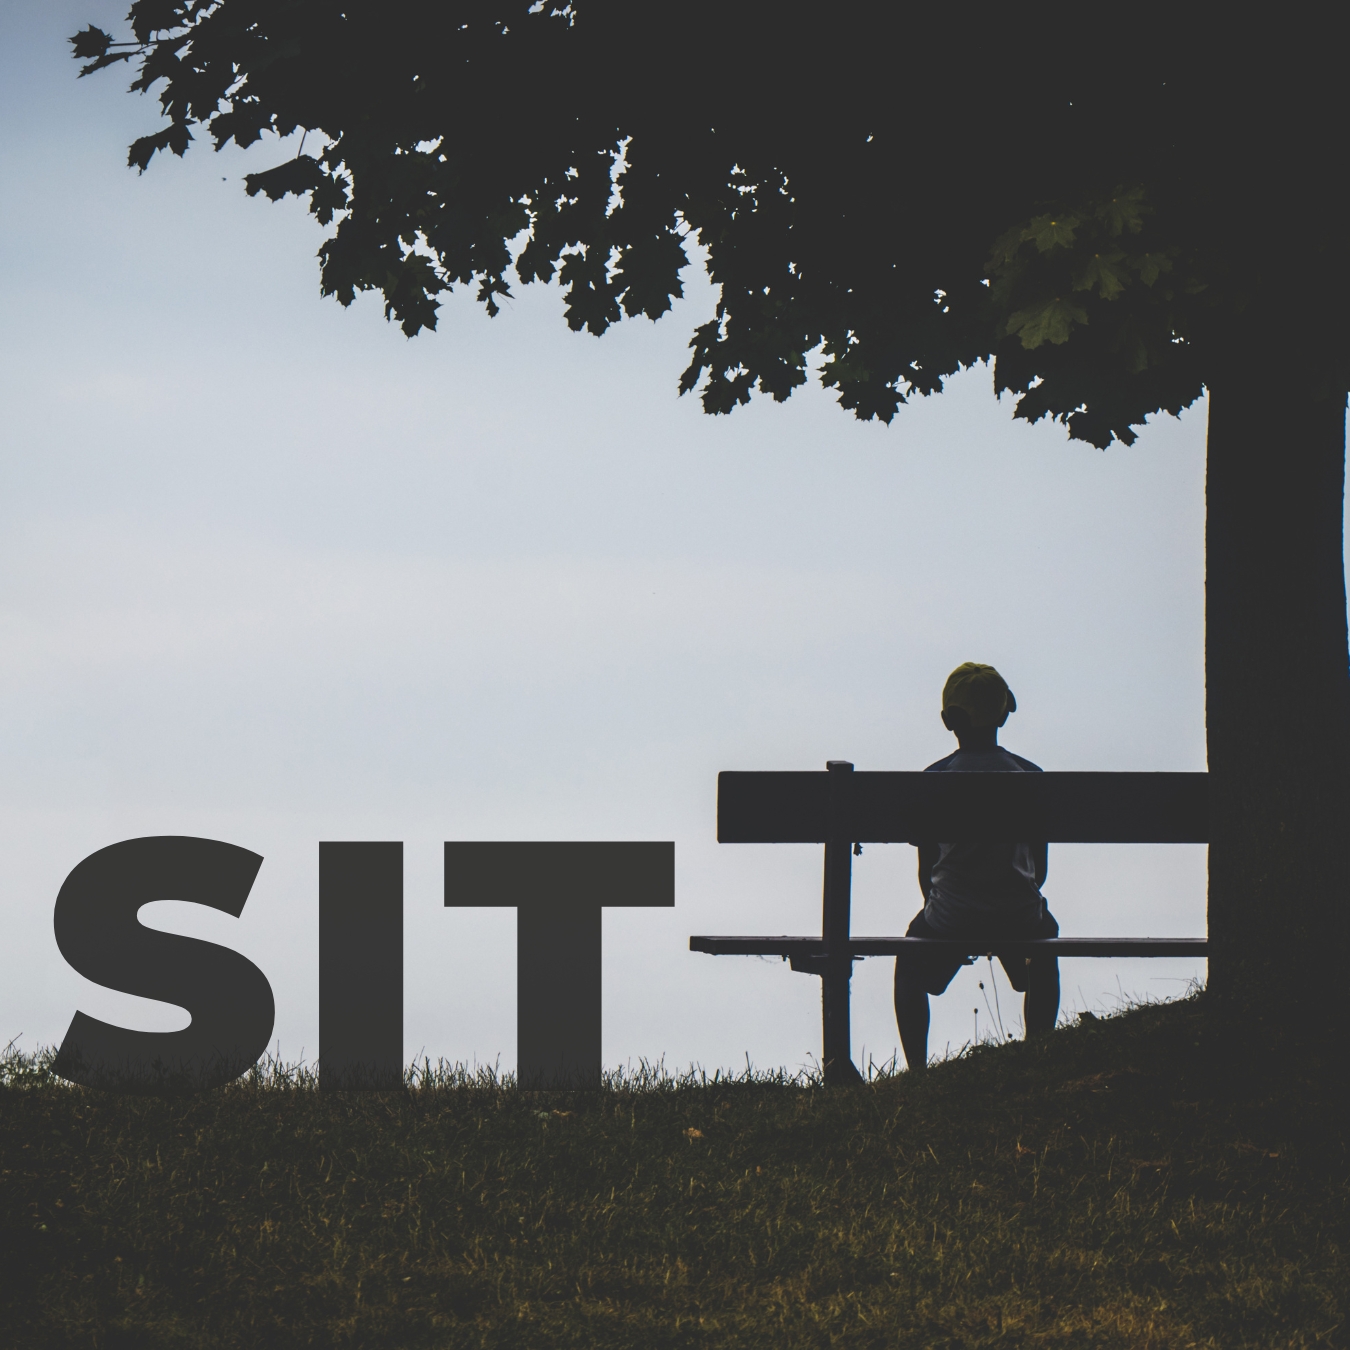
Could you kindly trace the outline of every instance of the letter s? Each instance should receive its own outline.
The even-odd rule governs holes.
[[[59,892],[54,911],[55,936],[62,955],[77,972],[107,988],[184,1007],[193,1019],[186,1029],[170,1032],[128,1031],[76,1011],[53,1064],[53,1072],[76,1083],[123,1092],[168,1095],[217,1087],[244,1073],[264,1053],[276,1017],[272,990],[264,974],[241,954],[221,946],[144,927],[136,919],[140,906],[167,898],[203,904],[238,918],[263,860],[261,856],[225,842],[182,836],[159,836],[122,841],[91,854],[72,870]]]

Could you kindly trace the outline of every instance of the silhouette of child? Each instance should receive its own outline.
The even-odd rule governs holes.
[[[1006,938],[1045,938],[1058,936],[1058,925],[1039,892],[1047,873],[1048,849],[1045,843],[920,843],[917,878],[926,903],[907,928],[907,936],[930,938],[968,938],[983,942]],[[925,772],[1041,772],[1040,767],[998,746],[998,730],[1016,708],[1016,700],[1001,675],[991,666],[967,661],[950,674],[942,694],[942,723],[957,736],[958,751],[929,766]],[[907,950],[897,957],[894,990],[897,1024],[909,1068],[926,1067],[930,995],[942,994],[967,957],[919,948]],[[1023,1014],[1027,1037],[1053,1029],[1058,1013],[1060,989],[1056,957],[999,958],[1014,990],[1024,994]]]

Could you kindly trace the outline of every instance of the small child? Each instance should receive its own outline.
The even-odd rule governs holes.
[[[1050,938],[1060,931],[1039,890],[1047,874],[1047,844],[943,843],[919,845],[918,880],[926,903],[907,928],[907,936],[929,938],[968,938],[982,943],[1003,938]],[[957,737],[959,750],[929,766],[925,772],[1041,772],[1040,767],[998,746],[997,733],[1017,704],[1011,691],[995,667],[967,661],[950,674],[942,694],[942,722]],[[909,949],[897,957],[894,988],[896,1017],[907,1064],[912,1069],[926,1066],[929,1023],[928,996],[942,994],[967,957],[920,949]],[[1023,1013],[1027,1036],[1053,1030],[1058,1012],[1060,991],[1057,958],[1039,957],[1022,959],[1000,958],[1013,989],[1024,994]]]

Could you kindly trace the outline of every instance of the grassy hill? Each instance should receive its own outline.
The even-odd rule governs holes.
[[[430,1078],[404,1095],[321,1097],[302,1077],[276,1072],[197,1099],[174,1102],[114,1098],[53,1083],[37,1059],[9,1056],[0,1093],[0,1345],[18,1347],[570,1347],[974,1347],[979,1346],[1282,1347],[1347,1344],[1347,1133],[1339,1083],[1316,1057],[1289,1046],[1258,1076],[1213,1032],[1202,997],[1065,1028],[1036,1044],[981,1048],[943,1066],[842,1091],[763,1080],[726,1083],[628,1081],[588,1095],[529,1094],[491,1083]]]

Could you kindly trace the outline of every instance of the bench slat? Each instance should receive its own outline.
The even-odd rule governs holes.
[[[1090,772],[986,773],[853,772],[836,789],[844,793],[844,806],[835,826],[837,838],[866,843],[934,840],[981,842],[1012,841],[1155,843],[1204,843],[1208,841],[1208,775],[1204,773],[1096,773]],[[828,771],[723,771],[718,778],[718,841],[725,843],[824,843],[829,833]]]
[[[990,951],[1017,957],[1047,952],[1066,957],[1134,957],[1207,956],[1208,939],[1133,937],[1083,938],[1069,937],[988,943],[972,943],[925,938],[852,936],[847,943],[847,953],[855,957],[897,955],[903,948],[920,945],[960,951],[964,955],[983,955]],[[795,957],[823,956],[827,950],[821,938],[793,936],[704,936],[692,936],[689,941],[690,951],[712,954],[761,955]]]

